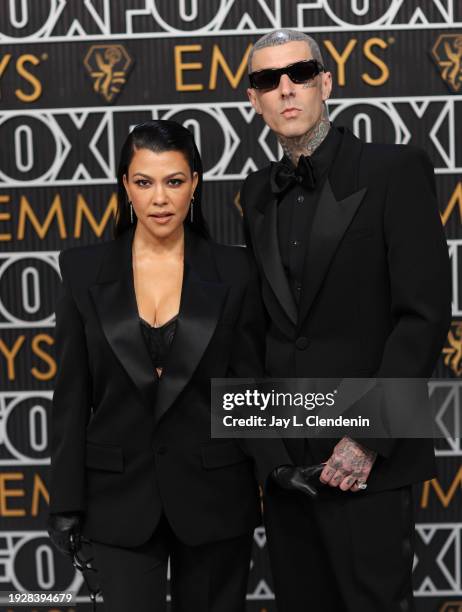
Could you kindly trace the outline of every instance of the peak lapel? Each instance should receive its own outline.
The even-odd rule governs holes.
[[[156,389],[156,381],[151,359],[142,334],[139,321],[134,285],[132,263],[132,242],[135,229],[132,227],[121,236],[112,242],[108,247],[106,256],[101,268],[98,282],[89,288],[103,330],[108,342],[119,361],[130,377],[141,395],[147,407],[152,410],[154,405]]]
[[[304,277],[309,280],[303,283],[300,308],[300,316],[299,323],[301,324],[307,315],[325,277],[332,259],[339,243],[368,189],[364,188],[339,201],[336,200],[328,180],[326,180],[318,205],[310,239],[305,265],[308,269]]]
[[[258,206],[259,212],[256,217],[255,223],[256,247],[260,252],[262,265],[269,284],[287,316],[295,326],[297,323],[297,307],[288,282],[287,277],[282,264],[279,247],[279,242],[277,230],[277,201],[270,189],[269,190],[269,180],[264,194],[258,197],[260,202],[265,202],[264,207]]]
[[[310,309],[326,275],[331,261],[342,238],[353,218],[367,191],[366,187],[360,188],[357,181],[359,161],[362,151],[362,143],[347,128],[335,128],[340,130],[342,141],[328,177],[324,184],[317,206],[304,267],[304,280],[301,295],[299,325],[301,325],[308,314]],[[333,189],[341,196],[338,200],[335,196]]]
[[[180,308],[175,335],[170,349],[165,367],[159,382],[155,408],[155,417],[156,423],[163,417],[192,377],[215,331],[229,288],[227,284],[220,282],[209,243],[188,229],[185,233],[185,268]]]

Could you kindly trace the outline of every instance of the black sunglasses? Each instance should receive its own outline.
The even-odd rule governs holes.
[[[250,86],[255,89],[273,89],[279,86],[280,77],[284,74],[288,75],[292,82],[299,84],[304,83],[312,79],[321,72],[325,71],[324,67],[321,63],[314,59],[310,59],[297,62],[281,68],[274,68],[264,69],[250,73],[249,75]]]

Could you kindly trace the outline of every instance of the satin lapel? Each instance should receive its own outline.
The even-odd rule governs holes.
[[[333,193],[329,179],[327,179],[318,202],[309,243],[308,252],[306,257],[300,307],[300,315],[299,324],[301,325],[308,313],[326,275],[331,261],[340,241],[357,210],[367,190],[365,187],[353,193],[344,199],[337,201]]]
[[[139,391],[146,405],[152,410],[154,405],[156,386],[154,370],[140,327],[134,286],[132,264],[132,243],[134,228],[130,228],[119,238],[113,241],[109,247],[100,272],[98,283],[93,285],[89,288],[103,330],[108,342],[119,361],[130,377]]]
[[[282,264],[279,247],[279,243],[277,229],[277,201],[270,191],[265,198],[267,198],[265,207],[256,216],[255,225],[256,247],[259,251],[261,256],[261,260],[265,275],[275,295],[280,303],[286,314],[295,326],[297,323],[297,307],[293,296]]]
[[[228,285],[220,282],[213,261],[213,255],[207,242],[189,231],[185,235],[185,267],[179,317],[173,342],[158,386],[155,410],[155,419],[156,423],[163,417],[190,380],[202,357],[213,335],[219,319],[229,287]]]

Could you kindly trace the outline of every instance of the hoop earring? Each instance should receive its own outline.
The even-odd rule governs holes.
[[[194,195],[191,200],[190,207],[190,221],[193,222],[193,218],[194,200]]]
[[[133,202],[129,201],[130,209],[130,220],[132,225],[134,221],[133,220],[133,208],[132,203]]]

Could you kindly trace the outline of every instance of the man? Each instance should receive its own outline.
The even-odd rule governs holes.
[[[332,74],[326,70],[318,45],[311,37],[297,31],[279,30],[259,38],[249,55],[250,103],[276,135],[284,151],[284,158],[248,176],[241,190],[247,245],[252,248],[259,271],[263,298],[268,317],[266,367],[269,377],[379,377],[430,378],[450,323],[450,281],[447,249],[437,206],[433,168],[426,154],[415,146],[364,144],[347,129],[331,126],[326,105],[332,89]],[[265,515],[278,612],[400,612],[413,610],[411,575],[413,556],[413,518],[411,484],[435,476],[433,442],[429,439],[353,439],[346,437],[339,439],[288,439],[285,443],[295,466],[324,463],[317,500],[299,492],[283,490],[270,480],[266,488]]]

